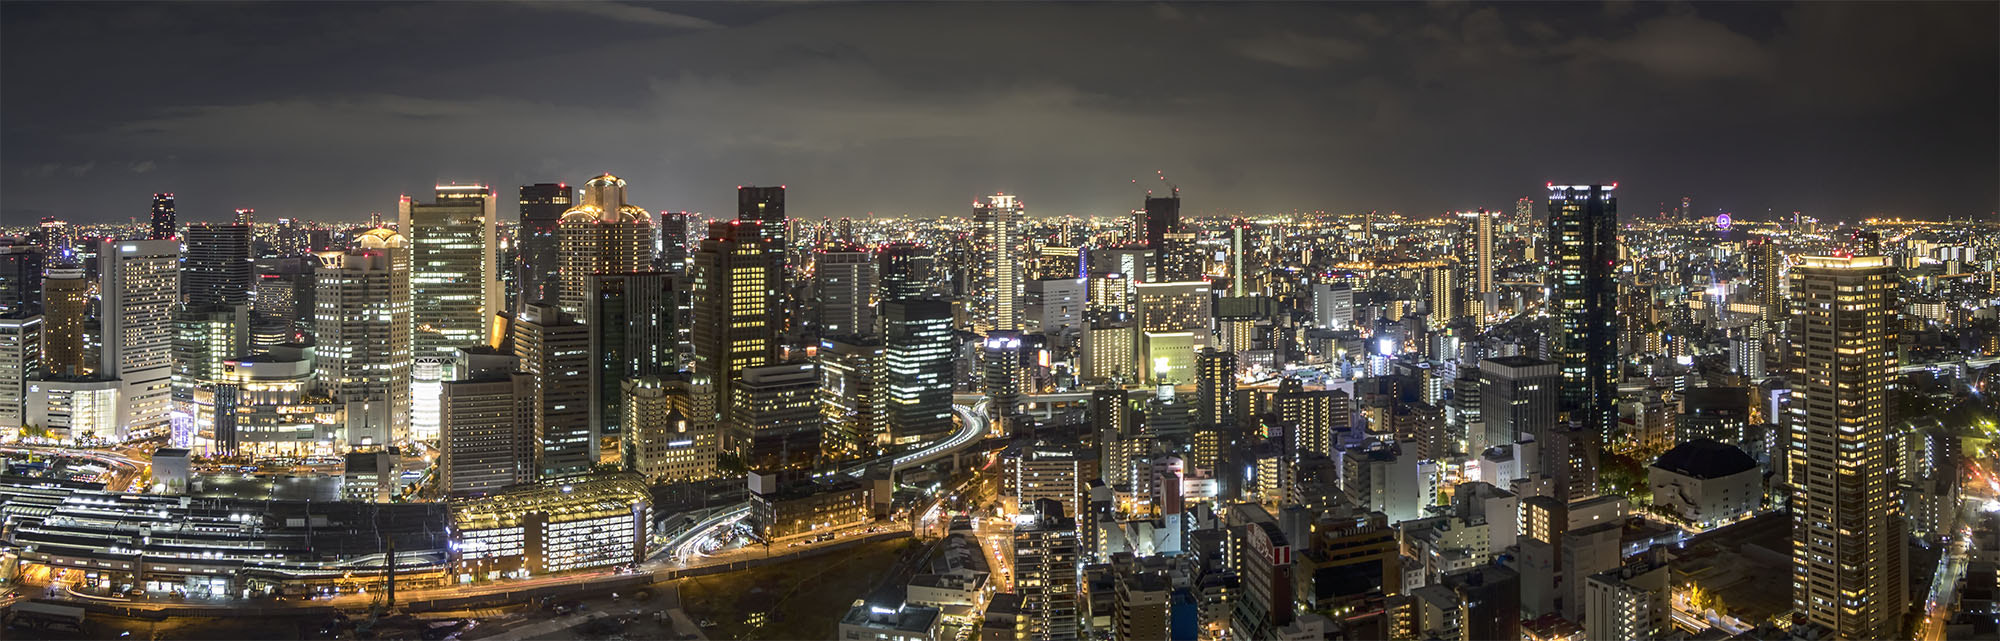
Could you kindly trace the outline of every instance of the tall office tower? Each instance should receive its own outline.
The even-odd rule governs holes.
[[[149,240],[165,240],[177,238],[175,199],[173,193],[155,193],[153,197],[151,212]]]
[[[1196,420],[1199,425],[1207,427],[1228,427],[1235,425],[1235,395],[1237,384],[1237,354],[1205,347],[1197,358],[1197,376],[1196,380],[1197,412]]]
[[[1516,200],[1515,209],[1515,219],[1512,223],[1525,231],[1533,228],[1533,210],[1532,201],[1528,196],[1524,196]]]
[[[882,246],[878,251],[879,261],[879,294],[882,301],[906,300],[928,296],[933,274],[933,257],[928,247],[913,243],[893,243]]]
[[[1081,609],[1079,564],[1082,551],[1078,543],[1076,520],[1065,514],[1062,503],[1053,499],[1039,499],[1034,502],[1033,518],[1017,525],[1013,536],[1014,586],[1021,599],[1021,608],[1029,638],[1045,641],[1079,639],[1079,614]]]
[[[515,234],[518,258],[516,282],[520,288],[520,304],[544,301],[555,302],[561,300],[562,280],[559,276],[561,262],[558,236],[560,223],[564,213],[571,208],[575,190],[565,183],[539,183],[519,187],[519,225]]]
[[[1183,232],[1165,234],[1158,252],[1158,269],[1155,278],[1161,281],[1188,281],[1204,279],[1205,258],[1197,244],[1197,233]]]
[[[170,240],[105,241],[99,246],[100,296],[99,317],[102,329],[99,375],[120,380],[120,405],[117,440],[122,441],[165,434],[169,420],[171,375],[172,312],[176,301],[179,269],[179,242]]]
[[[820,336],[875,335],[875,309],[876,267],[874,258],[864,246],[851,244],[823,245],[814,252],[813,290],[816,298],[814,308]]]
[[[232,305],[248,304],[253,287],[252,230],[250,226],[238,224],[190,223],[185,230],[186,254],[180,284],[182,297],[189,306]]]
[[[43,281],[44,299],[43,371],[51,378],[74,378],[83,376],[89,368],[86,362],[84,340],[84,326],[88,308],[90,284],[81,268],[51,268]]]
[[[753,186],[738,186],[738,202],[737,219],[741,221],[757,221],[759,237],[766,242],[766,250],[777,255],[781,270],[785,264],[784,258],[788,247],[786,206],[785,201],[786,190],[785,186],[761,187]]]
[[[1470,297],[1474,303],[1466,310],[1476,318],[1482,328],[1486,315],[1492,311],[1487,308],[1488,300],[1495,291],[1493,279],[1493,268],[1497,260],[1494,254],[1493,213],[1481,207],[1476,213],[1474,228],[1476,261],[1474,287]]]
[[[820,399],[829,451],[837,452],[844,458],[875,454],[886,441],[888,435],[884,369],[886,353],[881,341],[863,337],[834,337],[821,340],[817,357],[820,376]]]
[[[814,465],[821,450],[823,427],[819,398],[819,375],[812,363],[788,363],[745,368],[732,387],[731,417],[724,430],[725,448],[754,470],[810,468]]]
[[[40,248],[33,245],[0,244],[0,314],[16,313],[34,308],[42,309],[44,271],[48,264]]]
[[[699,423],[689,418],[695,397],[685,378],[677,376],[669,381],[649,376],[624,382],[626,406],[622,413],[629,418],[629,428],[623,436],[627,468],[640,473],[651,480],[676,482],[705,480],[716,477],[720,441],[714,425]]]
[[[193,305],[176,308],[174,315],[174,336],[172,344],[172,395],[175,409],[194,418],[197,426],[212,425],[215,386],[224,380],[224,365],[227,361],[249,355],[249,317],[247,305]]]
[[[1249,271],[1252,264],[1249,259],[1251,224],[1239,217],[1230,225],[1230,296],[1237,297],[1249,296],[1252,290],[1249,281]]]
[[[0,314],[0,429],[12,434],[26,422],[27,381],[41,378],[43,374],[42,362],[43,354],[42,342],[44,319],[42,315],[31,310]]]
[[[663,270],[674,273],[682,273],[686,272],[689,253],[688,245],[690,212],[682,211],[672,212],[663,210],[660,214],[659,234],[661,238],[658,261]]]
[[[438,462],[439,485],[449,497],[470,497],[495,493],[505,488],[534,481],[534,376],[519,371],[519,360],[511,353],[504,353],[485,346],[458,349],[451,370],[460,377],[441,384],[441,432]]]
[[[1548,308],[1557,328],[1551,341],[1550,358],[1561,366],[1564,381],[1562,410],[1570,427],[1587,433],[1575,436],[1586,462],[1585,468],[1572,470],[1572,490],[1594,491],[1597,455],[1602,443],[1612,442],[1617,424],[1617,387],[1621,377],[1616,340],[1619,322],[1615,308],[1618,249],[1616,199],[1612,192],[1615,185],[1549,185],[1551,293]]]
[[[1428,321],[1432,329],[1442,329],[1453,321],[1464,315],[1463,295],[1458,286],[1457,267],[1455,261],[1446,261],[1445,265],[1426,269]]]
[[[691,263],[693,314],[690,338],[694,354],[693,371],[697,388],[710,390],[704,406],[699,407],[695,421],[721,425],[728,414],[734,396],[731,389],[742,370],[771,364],[778,354],[777,341],[783,312],[777,307],[778,293],[785,285],[778,254],[771,251],[757,221],[712,221],[707,239],[703,240]],[[735,447],[734,442],[725,443],[725,451]]]
[[[623,384],[626,380],[649,376],[667,376],[679,370],[679,316],[676,307],[685,283],[678,276],[662,272],[592,274],[586,278],[585,324],[589,327],[591,363],[590,422],[600,457],[618,452],[625,423],[621,417],[624,400]]]
[[[409,241],[412,269],[410,279],[415,328],[412,339],[419,380],[438,381],[444,364],[453,361],[457,349],[487,343],[495,314],[503,313],[497,262],[496,197],[485,185],[437,185],[434,203],[420,203],[405,195],[398,202],[398,229]]]
[[[345,441],[348,445],[389,444],[408,438],[411,412],[412,320],[409,287],[408,243],[404,237],[388,229],[376,228],[363,233],[348,252],[320,252],[315,271],[316,292],[314,337],[318,346],[315,367],[318,386],[346,409]]]
[[[1747,253],[1749,271],[1760,312],[1760,320],[1768,325],[1770,329],[1780,331],[1788,320],[1789,304],[1785,297],[1781,275],[1786,260],[1779,242],[1774,237],[1764,236],[1750,240]]]
[[[234,210],[234,223],[247,226],[254,226],[255,220],[255,210],[252,208],[238,208]]]
[[[884,397],[889,442],[894,446],[934,440],[950,433],[953,428],[951,412],[954,376],[952,311],[949,302],[935,299],[901,299],[883,303]]]
[[[1143,213],[1143,226],[1146,247],[1159,251],[1164,245],[1165,235],[1183,231],[1180,213],[1181,201],[1176,187],[1168,197],[1154,197],[1149,194],[1145,201]]]
[[[1905,609],[1904,524],[1896,498],[1897,462],[1893,448],[1891,394],[1898,376],[1896,278],[1890,258],[1882,256],[1806,256],[1792,272],[1792,348],[1803,377],[1792,393],[1789,478],[1793,480],[1794,609],[1840,638],[1907,638],[1900,624]]]
[[[1313,324],[1323,329],[1352,329],[1355,323],[1354,292],[1350,284],[1344,281],[1332,283],[1314,283],[1310,291]]]
[[[1021,361],[1021,335],[1017,332],[996,330],[988,334],[982,345],[983,388],[990,401],[987,411],[992,420],[991,425],[997,435],[1012,435],[1020,428],[1020,406],[1024,391]]]
[[[1025,209],[1015,196],[1000,193],[987,197],[987,202],[974,204],[973,221],[975,226],[973,243],[977,250],[975,276],[971,293],[979,300],[978,315],[974,322],[975,330],[985,332],[1017,329],[1016,300],[1020,269],[1017,243],[1018,228]]]
[[[1555,363],[1524,356],[1509,356],[1481,361],[1478,367],[1479,378],[1480,419],[1484,422],[1484,432],[1469,434],[1469,451],[1482,452],[1489,448],[1523,441],[1525,436],[1532,436],[1537,442],[1545,443],[1557,426],[1561,384],[1560,369]],[[1556,458],[1551,451],[1550,462]]]
[[[638,206],[627,204],[625,198],[626,181],[605,173],[588,181],[581,192],[581,202],[563,213],[557,232],[560,289],[558,301],[564,311],[573,316],[582,315],[587,295],[585,279],[591,274],[651,271],[653,244],[650,213]]]
[[[544,479],[586,475],[599,460],[599,443],[592,436],[590,426],[590,380],[589,329],[559,308],[545,303],[532,303],[524,306],[513,325],[512,339],[521,370],[533,376],[533,435],[537,444],[535,469],[538,477]]]

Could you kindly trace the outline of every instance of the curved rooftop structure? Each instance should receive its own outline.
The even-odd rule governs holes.
[[[564,223],[593,221],[598,222],[637,222],[650,224],[651,216],[645,209],[625,203],[625,193],[626,181],[607,173],[591,179],[585,183],[580,195],[580,203],[566,211],[559,220]]]

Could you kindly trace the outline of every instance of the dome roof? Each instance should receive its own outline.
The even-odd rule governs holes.
[[[408,245],[406,238],[393,230],[385,228],[374,228],[363,233],[357,237],[356,244],[359,248],[368,249],[395,248],[404,248]]]

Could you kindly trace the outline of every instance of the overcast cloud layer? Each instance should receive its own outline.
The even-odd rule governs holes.
[[[47,214],[85,222],[144,218],[151,192],[176,191],[184,220],[220,220],[234,207],[256,207],[260,218],[358,219],[441,181],[487,181],[510,203],[514,185],[615,173],[629,180],[631,200],[647,208],[729,213],[736,184],[787,184],[794,217],[964,213],[978,193],[1018,192],[1034,214],[1113,214],[1133,209],[1158,170],[1182,188],[1192,213],[1381,209],[1417,213],[1507,206],[1547,182],[1619,182],[1625,214],[1653,214],[1659,202],[1693,196],[1698,210],[1758,217],[1768,210],[1843,219],[1886,213],[1928,218],[1990,216],[2000,202],[2000,17],[1993,3],[1339,5],[731,4],[505,3],[0,4],[0,224],[23,224]]]

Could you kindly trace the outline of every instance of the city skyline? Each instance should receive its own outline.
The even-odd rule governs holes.
[[[608,171],[647,186],[633,198],[654,208],[728,215],[728,194],[712,185],[785,183],[796,191],[794,218],[960,215],[966,195],[1022,192],[1039,215],[1122,215],[1136,190],[1186,187],[1189,215],[1317,210],[1433,213],[1503,207],[1548,180],[1622,181],[1628,219],[1692,198],[1697,214],[1730,211],[1742,220],[1797,211],[1832,221],[1880,215],[1933,219],[1990,216],[2000,193],[1995,84],[1962,79],[1995,77],[1993,5],[1777,5],[1431,6],[994,6],[518,4],[461,13],[444,5],[8,5],[3,9],[8,53],[4,69],[17,91],[8,93],[0,169],[10,188],[0,218],[25,225],[47,214],[82,224],[143,217],[145,193],[175,193],[183,221],[226,221],[234,207],[256,207],[269,219],[353,220],[394,206],[390,194],[425,194],[431,184],[523,185]],[[965,25],[1040,44],[997,56],[950,50],[943,36]],[[286,41],[274,56],[239,56],[236,39]],[[497,48],[525,33],[544,35],[544,48]],[[252,84],[228,79],[276,76],[273,64],[308,72]],[[56,72],[33,63],[44,55],[79,61]],[[1590,131],[1593,145],[1566,138],[1566,131]],[[180,36],[201,36],[202,46],[174,46]],[[893,9],[898,25],[877,25]]]

